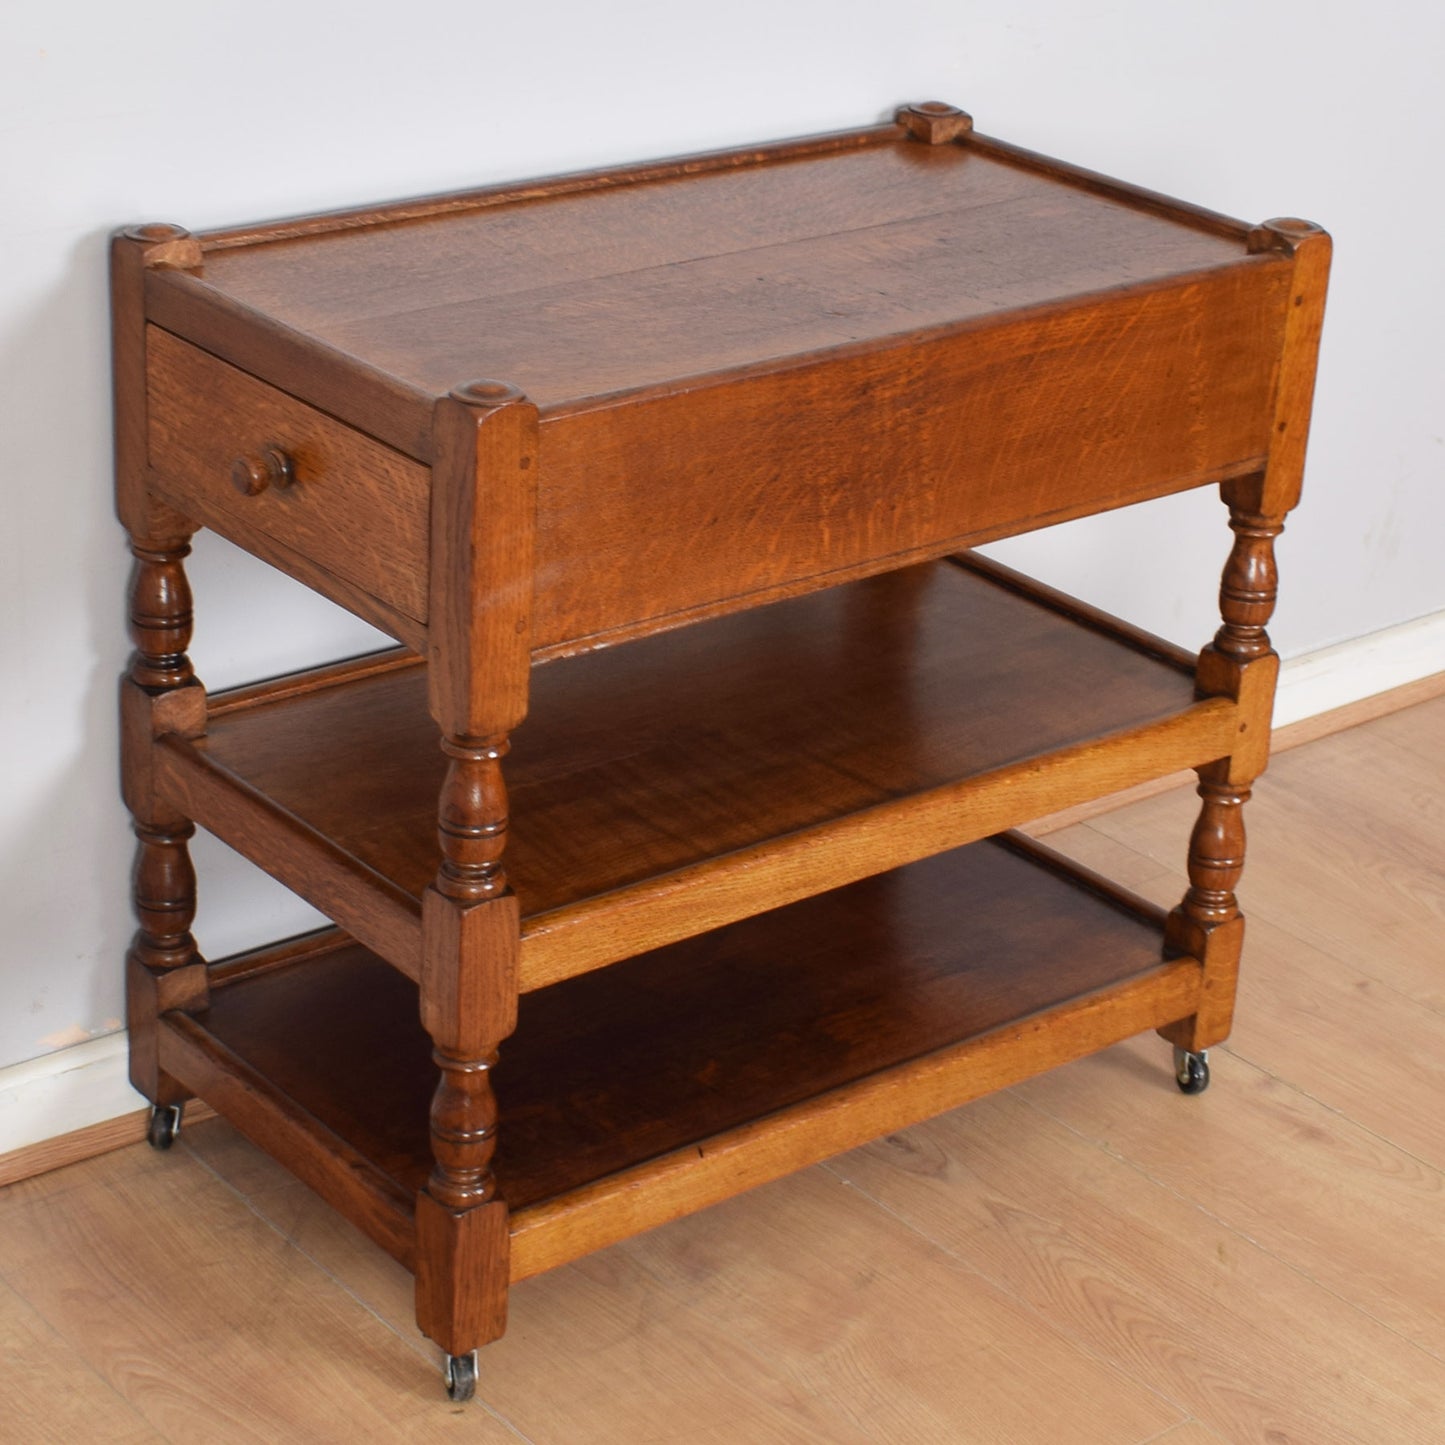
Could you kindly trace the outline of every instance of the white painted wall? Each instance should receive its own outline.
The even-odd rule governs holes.
[[[5,224],[0,225],[0,406],[3,410],[4,520],[0,543],[0,1066],[118,1028],[130,843],[116,790],[114,682],[123,665],[124,544],[111,513],[104,240],[116,224],[163,218],[198,229],[273,215],[870,122],[904,99],[947,98],[975,112],[980,128],[1252,219],[1300,213],[1333,229],[1338,253],[1306,504],[1281,549],[1287,584],[1276,637],[1293,655],[1445,608],[1442,305],[1439,75],[1445,55],[1445,10],[1401,0],[1209,0],[1205,3],[917,0],[892,8],[856,0],[734,0],[724,7],[659,0],[525,4],[160,0],[10,0],[0,14],[0,135]],[[1008,546],[1005,553],[1151,627],[1194,645],[1213,628],[1212,592],[1228,538],[1217,500],[1198,495]],[[370,633],[218,542],[202,538],[195,555],[199,672],[213,686],[368,647]],[[215,844],[202,844],[202,945],[214,954],[297,924],[307,916]]]

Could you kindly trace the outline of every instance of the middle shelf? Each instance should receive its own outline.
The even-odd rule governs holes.
[[[908,864],[1051,812],[1229,753],[1239,721],[1232,700],[1194,698],[1192,658],[980,559],[965,557],[916,566],[534,668],[530,710],[505,763],[511,814],[505,865],[523,909],[522,989],[530,990],[804,897]],[[420,900],[437,867],[436,806],[445,764],[426,704],[425,667],[411,657],[367,659],[213,698],[207,736],[162,740],[158,784],[189,817],[235,846],[413,978],[420,970]]]

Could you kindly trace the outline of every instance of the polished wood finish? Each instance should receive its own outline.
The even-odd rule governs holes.
[[[1169,922],[1168,946],[1203,962],[1204,978],[1201,1009],[1191,1020],[1164,1031],[1174,1044],[1193,1050],[1205,1049],[1229,1036],[1243,939],[1243,920],[1233,891],[1242,873],[1245,841],[1242,806],[1268,761],[1272,704],[1280,664],[1266,632],[1279,592],[1273,544],[1300,493],[1331,247],[1329,237],[1312,223],[1288,219],[1270,221],[1250,233],[1251,251],[1286,254],[1292,259],[1291,298],[1274,398],[1273,438],[1267,467],[1256,476],[1229,480],[1221,488],[1235,538],[1220,583],[1221,628],[1199,659],[1199,692],[1232,697],[1240,707],[1242,733],[1227,758],[1199,770],[1202,807],[1189,850],[1190,889]]]
[[[127,1018],[131,1036],[130,1072],[136,1087],[154,1101],[171,1104],[184,1098],[184,1090],[159,1067],[156,1024],[162,1012],[202,1007],[208,994],[205,968],[191,932],[196,903],[195,877],[187,848],[194,824],[156,789],[155,741],[163,736],[194,738],[205,730],[205,696],[187,655],[193,628],[192,598],[184,566],[195,524],[149,488],[146,359],[149,337],[143,298],[145,275],[200,266],[200,244],[180,227],[159,223],[123,231],[111,241],[110,272],[112,298],[117,512],[129,532],[133,559],[128,602],[129,633],[134,649],[120,690],[122,789],[137,839],[131,898],[139,926],[126,957]]]
[[[137,545],[154,548],[183,545],[194,531],[195,525],[152,494],[148,484],[148,401],[145,370],[148,338],[146,288],[147,278],[174,271],[200,268],[202,255],[200,242],[179,226],[160,223],[131,228],[113,236],[110,253],[110,281],[112,312],[113,423],[115,440],[117,514]]]
[[[523,906],[521,984],[527,989],[1020,823],[1058,801],[1101,793],[1223,754],[1237,734],[1234,708],[1215,699],[1193,704],[1186,659],[1167,646],[1031,587],[1005,569],[974,559],[907,570],[536,669],[531,712],[503,766],[520,815],[508,825],[506,867]],[[328,669],[304,695],[288,680],[275,702],[259,687],[233,708],[222,698],[206,739],[162,748],[158,764],[177,802],[409,973],[418,972],[418,902],[431,880],[435,802],[448,774],[425,709],[425,679],[397,662],[392,668]],[[506,811],[492,802],[494,828]]]
[[[1261,252],[1243,265],[1249,228],[1240,223],[1231,235],[1115,202],[964,145],[919,145],[899,129],[860,146],[739,165],[701,176],[684,167],[675,175],[554,196],[530,194],[526,185],[477,207],[390,225],[383,209],[372,222],[273,243],[264,237],[220,249],[202,235],[206,264],[198,277],[154,277],[156,292],[204,290],[279,321],[323,351],[345,350],[435,398],[472,376],[493,377],[519,386],[547,416],[645,388],[660,395],[683,380],[757,367],[762,358],[806,357],[863,344],[874,350],[904,334],[967,322],[1123,285],[1163,282],[1211,268],[1271,277],[1289,273],[1288,260]],[[822,309],[793,276],[802,266],[848,308]],[[973,240],[966,267],[951,264],[947,241],[966,230]],[[160,324],[186,335],[180,306]],[[1001,242],[1030,247],[1027,259],[999,248]],[[316,404],[356,425],[338,406]],[[896,273],[881,287],[880,265]]]
[[[141,228],[116,240],[118,504],[136,550],[135,659],[123,706],[126,787],[141,842],[131,980],[137,1081],[158,1102],[198,1090],[413,1270],[420,1327],[450,1355],[464,1355],[505,1328],[508,1283],[1144,1028],[1199,1049],[1228,1031],[1238,962],[1242,803],[1268,756],[1274,537],[1298,495],[1329,240],[1304,222],[1240,223],[987,140],[957,107],[927,101],[862,131],[196,237],[169,226]],[[1216,639],[1198,659],[958,549],[1026,529],[1204,485],[1220,485],[1235,530]],[[407,651],[250,688],[210,708],[186,661],[185,546],[204,524],[389,631]],[[1184,902],[1168,918],[1024,841],[977,840],[1184,767],[1204,780]],[[185,844],[195,821],[215,831],[349,930],[207,970],[189,937],[194,890]]]
[[[932,146],[953,141],[972,130],[972,117],[960,109],[945,102],[929,101],[903,107],[898,110],[895,118],[913,138],[925,141]]]
[[[309,1113],[275,1094],[266,1080],[247,1060],[210,1034],[188,1013],[168,1014],[160,1023],[160,1053],[166,1068],[204,1092],[219,1112],[287,1163],[295,1175],[342,1211],[372,1239],[409,1267],[415,1263],[414,1189],[403,1189],[338,1132],[318,1126]]]
[[[1040,849],[987,841],[769,913],[529,995],[495,1073],[503,1119],[494,1168],[521,1255],[512,1270],[518,1278],[586,1251],[585,1241],[617,1238],[722,1197],[872,1137],[903,1109],[919,1119],[1035,1070],[1185,1014],[1195,1001],[1196,967],[1160,965],[1162,915]],[[424,1123],[433,1070],[426,1034],[408,1008],[407,981],[361,947],[339,942],[330,953],[310,952],[278,968],[256,959],[234,965],[203,1018],[178,1023],[182,1040],[204,1040],[208,1054],[243,1060],[250,1106],[346,1140],[350,1173],[394,1179],[398,1198],[427,1183],[433,1167]],[[199,1091],[210,1092],[212,1069],[189,1042],[183,1059],[167,1040],[165,1055]],[[338,1195],[339,1175],[326,1194],[371,1233],[369,1190],[355,1204]],[[280,1158],[311,1154],[279,1130],[263,1132]]]
[[[1269,443],[1255,399],[1266,385],[1279,337],[1268,320],[1283,307],[1284,274],[1241,267],[1212,277],[1121,287],[1068,308],[1024,314],[1002,329],[992,315],[936,335],[918,331],[904,348],[841,354],[631,402],[619,418],[616,407],[579,413],[543,427],[544,500],[538,554],[555,568],[539,575],[537,639],[542,644],[636,632],[639,620],[686,617],[741,595],[761,602],[800,588],[985,542],[1037,524],[1084,515],[1258,469]],[[596,585],[580,592],[561,583],[584,558],[599,571]],[[666,564],[701,535],[709,540],[684,570]],[[961,236],[949,234],[928,242],[949,267]],[[726,506],[719,508],[714,479],[722,456],[730,472]],[[1173,360],[1181,334],[1199,338],[1199,351],[1186,362]],[[918,238],[899,245],[898,266],[913,270]],[[1181,406],[1177,366],[1191,370],[1190,404]],[[666,509],[655,506],[659,486],[669,495]]]
[[[392,224],[385,210],[374,221],[207,248],[202,275],[155,274],[151,308],[161,324],[424,462],[436,455],[432,427],[417,414],[400,430],[378,425],[394,401],[357,384],[347,395],[325,380],[343,355],[426,398],[449,394],[459,377],[486,375],[521,388],[540,410],[534,647],[570,649],[939,554],[1034,525],[1259,470],[1270,448],[1269,415],[1257,405],[1279,353],[1290,260],[1184,208],[1174,217],[975,148],[966,130],[944,144],[918,144],[903,125],[838,147],[779,154],[713,174],[705,186],[688,167],[634,183],[495,197]],[[394,596],[398,578],[379,571],[367,595],[415,620],[417,610]],[[185,306],[198,292],[230,310],[223,335]],[[241,349],[228,344],[248,306],[259,317]],[[716,505],[716,458],[728,457],[728,505]],[[352,550],[346,582],[373,562],[366,543]],[[388,567],[416,560],[403,532]],[[288,327],[283,356],[265,345],[278,323]],[[891,492],[896,476],[911,479],[908,506]],[[581,590],[567,581],[585,565],[593,584]]]
[[[383,605],[423,624],[427,618],[427,556],[430,477],[426,468],[153,326],[147,345],[149,455],[156,493],[183,505],[187,514],[244,547],[250,547],[257,532],[309,557],[320,569],[370,593]],[[233,478],[238,462],[263,474],[243,490]],[[268,451],[280,455],[269,471],[290,470],[285,485],[272,485],[264,457]]]
[[[1332,251],[1331,237],[1314,223],[1292,218],[1277,218],[1251,230],[1249,248],[1256,254],[1281,254],[1291,259],[1292,271],[1280,369],[1275,392],[1274,423],[1264,490],[1252,510],[1269,515],[1285,514],[1297,504],[1300,496]]]
[[[433,1352],[413,1328],[412,1277],[225,1123],[187,1121],[179,1146],[161,1161],[142,1146],[136,1123],[128,1147],[0,1192],[0,1417],[16,1445],[68,1437],[138,1440],[424,1438],[600,1445],[713,1437],[854,1445],[923,1438],[963,1445],[1053,1445],[1080,1437],[1123,1445],[1208,1445],[1251,1440],[1428,1441],[1445,1411],[1445,1245],[1440,938],[1445,916],[1445,699],[1278,754],[1251,804],[1250,938],[1235,1034],[1210,1056],[1215,1082],[1203,1100],[1181,1100],[1161,1067],[1159,1041],[1145,1036],[539,1278],[513,1290],[509,1336],[483,1353],[477,1404],[463,1421],[439,1394]],[[1181,790],[1075,827],[1058,843],[1169,906],[1182,890],[1181,850],[1198,802]]]
[[[134,650],[128,674],[122,682],[121,708],[124,791],[137,843],[132,875],[132,901],[138,926],[126,958],[127,1015],[131,1032],[131,1077],[137,1088],[157,1102],[174,1103],[186,1097],[184,1091],[158,1064],[155,1020],[168,1010],[189,1010],[203,1006],[207,996],[207,973],[191,930],[196,908],[196,880],[188,846],[195,825],[158,792],[154,772],[155,740],[162,736],[192,737],[203,731],[205,699],[187,656],[193,624],[190,590],[183,567],[188,545],[153,550],[133,543],[130,620]]]
[[[447,763],[436,809],[441,862],[422,902],[421,1020],[433,1042],[432,1059],[440,1074],[429,1110],[433,1166],[417,1204],[417,1316],[421,1328],[451,1354],[465,1354],[503,1333],[506,1318],[508,1229],[492,1170],[498,1112],[491,1079],[499,1045],[515,1028],[518,996],[519,912],[503,862],[509,807],[502,771],[510,734],[527,710],[537,476],[536,410],[514,386],[483,378],[457,388],[437,403],[430,542],[430,611],[427,698]]]

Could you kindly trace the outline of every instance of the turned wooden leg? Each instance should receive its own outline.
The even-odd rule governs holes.
[[[1205,970],[1198,1014],[1159,1031],[1178,1048],[1195,1055],[1227,1036],[1231,1022],[1244,924],[1233,896],[1244,858],[1243,802],[1268,760],[1272,709],[1279,664],[1266,632],[1278,592],[1273,543],[1300,494],[1331,245],[1328,235],[1310,223],[1286,218],[1267,221],[1249,234],[1249,249],[1256,253],[1279,253],[1292,258],[1292,303],[1286,315],[1268,460],[1262,472],[1228,481],[1220,489],[1230,511],[1234,542],[1223,573],[1220,596],[1221,628],[1200,657],[1196,678],[1199,695],[1232,697],[1238,705],[1239,733],[1230,756],[1201,770],[1201,814],[1190,844],[1189,891],[1168,922],[1166,944],[1170,952],[1197,957]],[[1194,1091],[1181,1071],[1180,1086]]]
[[[1228,781],[1228,760],[1199,770],[1202,807],[1191,837],[1188,858],[1189,887],[1182,904],[1171,913],[1166,926],[1166,946],[1171,953],[1197,958],[1203,966],[1201,1006],[1195,1016],[1160,1031],[1180,1049],[1198,1054],[1227,1036],[1231,1023],[1245,923],[1234,892],[1243,869],[1245,837],[1242,808],[1251,791]]]
[[[196,902],[195,875],[187,847],[195,826],[158,796],[154,783],[153,754],[156,739],[169,732],[197,737],[204,729],[205,697],[186,654],[192,627],[191,600],[183,562],[190,549],[182,539],[154,546],[133,545],[135,560],[130,593],[130,629],[135,648],[121,697],[123,788],[138,842],[133,874],[133,903],[139,926],[127,955],[127,1003],[132,1081],[155,1105],[174,1106],[188,1096],[178,1083],[162,1072],[157,1057],[156,1021],[166,1010],[203,1008],[207,995],[206,971],[191,932]]]
[[[417,1309],[420,1328],[454,1358],[453,1369],[464,1369],[460,1359],[504,1332],[509,1271],[508,1215],[490,1168],[496,1145],[497,1108],[491,1082],[499,1042],[515,1028],[520,915],[501,863],[508,815],[500,762],[507,749],[506,739],[446,739],[441,744],[450,761],[438,811],[442,866],[423,904],[422,1019],[432,1039],[441,1077],[431,1108],[430,1125],[435,1165],[417,1207]]]
[[[1220,606],[1223,622],[1212,643],[1201,656],[1198,675],[1200,694],[1232,696],[1240,703],[1241,729],[1234,753],[1199,770],[1201,810],[1190,840],[1188,859],[1189,889],[1168,922],[1165,941],[1170,952],[1198,958],[1203,966],[1202,998],[1197,1014],[1160,1032],[1180,1049],[1195,1055],[1227,1037],[1231,1024],[1245,924],[1235,894],[1246,856],[1243,811],[1252,783],[1267,763],[1270,725],[1278,661],[1265,631],[1276,602],[1278,581],[1273,547],[1283,519],[1251,509],[1258,491],[1243,483],[1225,487],[1235,539],[1221,581]]]
[[[447,1387],[453,1399],[468,1398],[475,1382],[474,1350],[504,1332],[509,1278],[509,1217],[492,1172],[498,1117],[491,1079],[499,1044],[516,1028],[521,919],[502,864],[508,816],[502,766],[510,735],[525,717],[530,676],[538,411],[514,386],[483,378],[460,387],[437,403],[434,418],[428,692],[449,764],[439,800],[440,868],[423,900],[422,1021],[432,1039],[441,1076],[429,1117],[435,1167],[417,1202],[416,1300],[419,1326],[448,1354]]]

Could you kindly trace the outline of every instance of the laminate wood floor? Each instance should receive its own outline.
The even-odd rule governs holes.
[[[444,1400],[435,1353],[413,1328],[410,1278],[218,1119],[194,1124],[165,1157],[140,1144],[0,1190],[0,1442],[328,1442],[446,1440],[574,1445],[740,1445],[878,1442],[1003,1445],[1219,1445],[1432,1445],[1445,1439],[1445,697],[1280,755],[1249,806],[1250,858],[1241,897],[1251,921],[1238,1021],[1231,1043],[1212,1053],[1214,1088],[1198,1099],[1177,1094],[1162,1041],[1139,1039],[518,1287],[506,1338],[483,1352],[478,1401],[462,1408]],[[1055,834],[1050,841],[1162,903],[1176,900],[1194,796],[1176,790]]]

